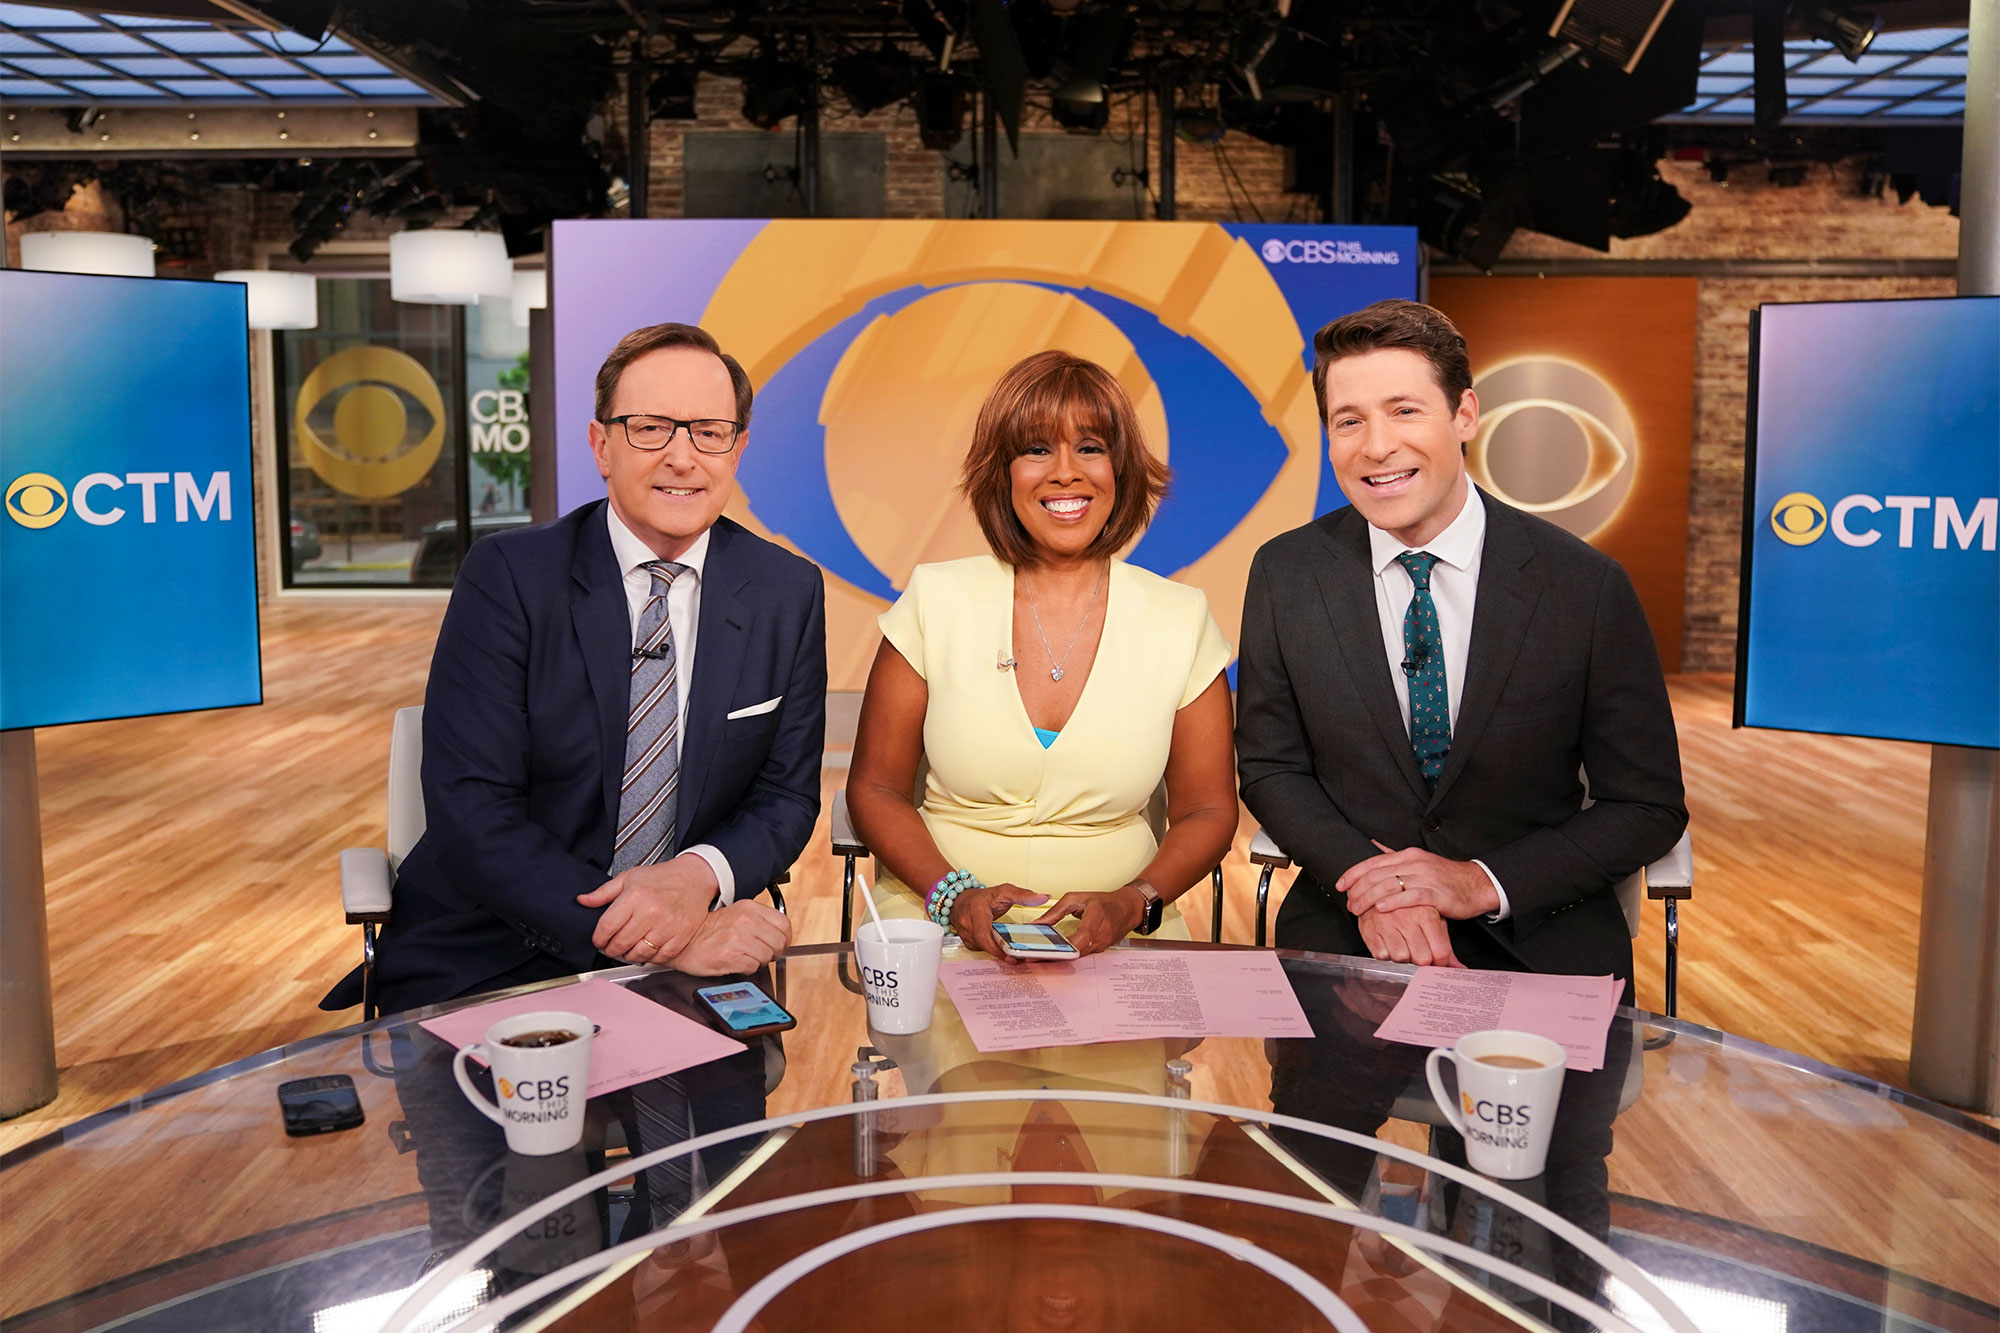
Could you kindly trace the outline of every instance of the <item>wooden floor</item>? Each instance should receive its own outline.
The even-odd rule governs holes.
[[[335,868],[341,847],[380,844],[390,712],[420,699],[442,600],[394,601],[282,601],[263,610],[265,703],[262,707],[47,729],[38,742],[61,1094],[53,1105],[0,1125],[0,1151],[148,1089],[229,1060],[353,1021],[359,1013],[320,1013],[317,997],[358,958],[358,932],[341,921]],[[1900,1085],[1906,1082],[1928,766],[1926,746],[1729,729],[1729,680],[1686,676],[1672,681],[1695,834],[1697,892],[1682,914],[1681,1015]],[[824,820],[789,889],[797,939],[822,942],[838,936],[838,863],[825,853]],[[1225,939],[1248,943],[1253,874],[1243,855],[1248,826],[1229,860]],[[1640,1003],[1660,1006],[1660,908],[1652,904],[1638,950]],[[1207,907],[1188,912],[1196,932],[1206,932]],[[826,770],[829,797],[846,770]]]

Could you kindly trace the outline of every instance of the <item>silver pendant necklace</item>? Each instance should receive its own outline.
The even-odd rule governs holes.
[[[1031,586],[1024,575],[1022,581],[1024,594],[1029,602],[1031,613],[1044,646],[1045,654],[1051,662],[1050,674],[1053,682],[1060,682],[1064,676],[1064,664],[1080,637],[1083,628],[1087,625],[1108,578],[1108,569],[1105,579],[1098,582],[1094,588],[1091,603],[1087,608],[1061,658],[1055,656],[1050,645],[1033,598]]]

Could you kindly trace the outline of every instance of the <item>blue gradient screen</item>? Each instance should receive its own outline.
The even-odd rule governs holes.
[[[0,270],[0,482],[7,489],[0,529],[0,728],[10,729],[262,702],[254,550],[246,288],[238,284]]]
[[[2000,747],[2000,412],[2000,296],[1762,306],[1755,327],[1755,367],[1738,677],[1737,717],[1743,725],[1982,747]]]

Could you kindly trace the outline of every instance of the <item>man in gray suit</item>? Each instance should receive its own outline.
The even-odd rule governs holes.
[[[1653,640],[1630,582],[1619,564],[1554,525],[1501,503],[1469,484],[1463,450],[1479,427],[1465,340],[1441,312],[1410,301],[1384,301],[1336,321],[1316,334],[1314,382],[1337,480],[1350,505],[1266,543],[1251,565],[1242,626],[1237,740],[1243,802],[1302,869],[1276,922],[1279,946],[1445,965],[1631,977],[1631,943],[1613,886],[1674,846],[1686,822],[1675,728]]]

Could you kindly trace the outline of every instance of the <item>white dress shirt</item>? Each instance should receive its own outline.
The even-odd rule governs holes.
[[[1413,581],[1396,557],[1416,548],[1437,556],[1430,575],[1430,591],[1436,610],[1445,667],[1449,713],[1455,738],[1462,696],[1486,526],[1484,507],[1478,491],[1468,483],[1465,503],[1450,524],[1422,548],[1407,547],[1395,535],[1370,525],[1368,530],[1379,621],[1391,678],[1406,732],[1409,728],[1409,686],[1403,666],[1405,659],[1404,622],[1416,589]],[[1511,910],[1506,892],[1485,863],[1475,860],[1491,881],[1501,900],[1498,912],[1487,917],[1491,922],[1507,919]]]
[[[696,653],[702,578],[711,535],[706,529],[675,562],[687,568],[671,585],[667,600],[667,612],[675,647],[678,702],[677,736],[683,745]],[[653,590],[653,575],[645,566],[661,558],[636,536],[607,502],[605,510],[610,541],[621,571],[635,649],[637,645],[640,619]],[[732,869],[720,849],[703,843],[686,848],[679,854],[698,856],[712,868],[719,885],[719,903],[733,902],[735,886]]]

